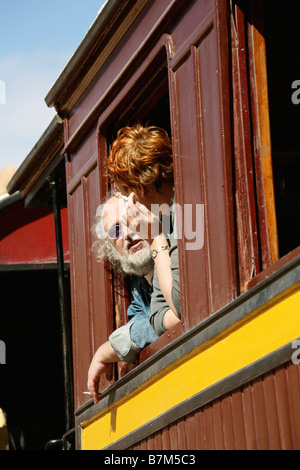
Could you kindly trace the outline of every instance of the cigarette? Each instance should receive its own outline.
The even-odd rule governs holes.
[[[93,395],[89,392],[87,391],[84,391],[83,394],[87,395],[91,395],[89,396]],[[99,392],[98,397],[101,397],[101,395]]]

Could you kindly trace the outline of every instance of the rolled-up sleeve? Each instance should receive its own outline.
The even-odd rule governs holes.
[[[157,274],[155,269],[153,280],[153,291],[151,303],[151,307],[150,322],[157,335],[159,336],[164,333],[166,329],[164,325],[164,316],[166,312],[170,308],[163,295],[159,285]]]
[[[137,346],[132,340],[130,334],[130,330],[133,323],[130,322],[117,329],[109,336],[109,340],[112,347],[121,361],[124,361],[129,363],[133,363],[137,360],[140,350]]]

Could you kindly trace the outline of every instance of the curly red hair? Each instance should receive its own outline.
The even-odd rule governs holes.
[[[125,127],[119,130],[116,140],[113,143],[110,155],[107,162],[108,177],[116,183],[119,188],[127,193],[129,193],[140,187],[145,187],[154,184],[158,191],[164,181],[173,181],[173,162],[171,141],[166,131],[162,128],[153,126],[147,127],[138,124],[132,127]]]

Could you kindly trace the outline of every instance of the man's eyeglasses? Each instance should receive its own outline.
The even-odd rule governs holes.
[[[122,235],[122,228],[120,224],[115,224],[109,228],[108,233],[109,238],[113,239],[117,239],[121,237]]]

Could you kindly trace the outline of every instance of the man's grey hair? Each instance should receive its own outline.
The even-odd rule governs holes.
[[[104,228],[102,218],[104,207],[110,198],[111,199],[116,194],[114,193],[107,195],[100,206],[98,207],[94,224],[92,228],[93,241],[92,248],[96,255],[97,261],[109,261],[114,271],[120,275],[126,274],[145,275],[153,269],[153,261],[151,255],[150,245],[145,241],[148,245],[148,251],[139,259],[135,257],[131,258],[130,255],[122,255],[111,242],[108,237],[107,233]]]
[[[109,240],[106,232],[103,225],[102,216],[104,207],[110,198],[111,199],[114,195],[114,193],[109,193],[104,199],[101,204],[97,209],[95,220],[95,222],[91,229],[93,238],[92,251],[95,252],[97,261],[109,261],[115,271],[121,274],[122,270],[120,264],[120,260],[115,256],[117,251],[113,245]]]

